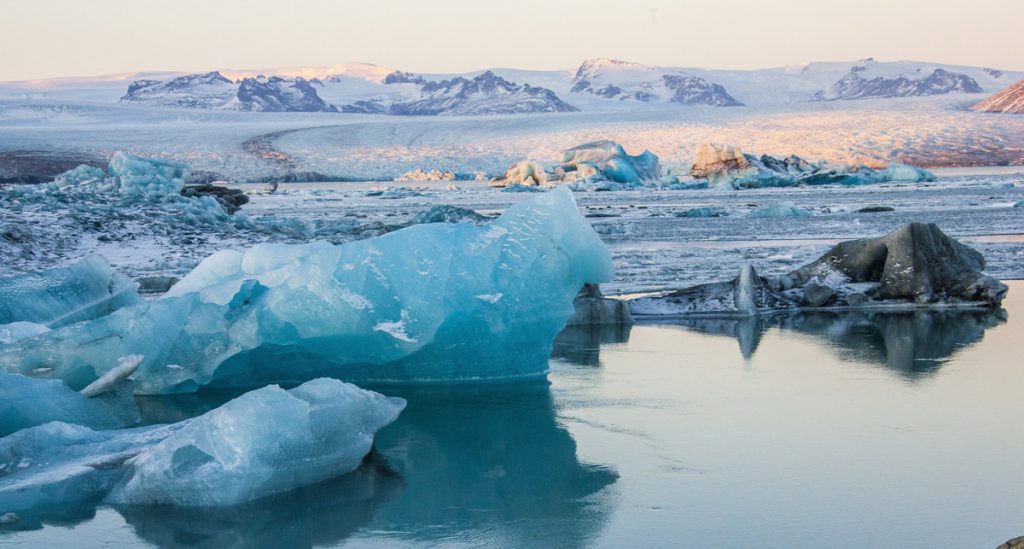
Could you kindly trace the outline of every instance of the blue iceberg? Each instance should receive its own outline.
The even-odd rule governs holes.
[[[191,507],[217,507],[234,505],[330,479],[353,471],[370,451],[376,432],[396,419],[406,405],[404,399],[384,396],[334,379],[316,379],[288,391],[273,385],[245,394],[204,415],[178,423],[112,431],[96,431],[86,427],[57,422],[26,429],[0,440],[0,504],[6,512],[93,500],[124,504],[163,504]]]
[[[141,418],[134,400],[132,383],[122,378],[113,383],[105,383],[101,385],[92,385],[93,389],[82,392],[73,391],[59,379],[38,379],[15,374],[0,373],[0,436],[6,436],[19,430],[55,421],[85,426],[95,429],[116,429],[136,424]]]
[[[263,244],[244,251],[223,251],[208,258],[158,300],[119,309],[108,316],[62,328],[0,347],[0,370],[29,375],[38,368],[52,368],[51,375],[74,388],[84,387],[109,370],[119,357],[141,353],[145,358],[135,377],[136,393],[157,394],[195,391],[201,387],[256,387],[271,383],[295,383],[323,376],[362,381],[395,382],[447,382],[543,376],[553,340],[574,312],[573,299],[584,284],[609,281],[613,272],[609,252],[579,212],[570,190],[563,187],[512,206],[499,218],[483,225],[459,224],[417,225],[376,238],[336,246],[322,241],[299,245]]]
[[[772,203],[759,207],[748,214],[748,217],[755,218],[775,218],[798,217],[808,217],[812,215],[808,210],[798,207],[791,203],[782,202],[784,203]]]
[[[104,316],[122,307],[135,304],[141,301],[137,291],[138,285],[123,275],[114,271],[103,256],[92,255],[68,267],[57,268],[38,273],[0,279],[0,331],[6,325],[16,323],[31,323],[52,329]],[[23,334],[28,327],[22,325],[18,333]],[[12,331],[20,327],[11,326]]]

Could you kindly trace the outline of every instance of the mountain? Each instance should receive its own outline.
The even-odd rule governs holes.
[[[165,81],[149,80],[136,80],[129,85],[127,92],[119,101],[129,103],[136,103],[152,106],[195,108],[260,112],[337,112],[336,108],[321,99],[311,83],[302,77],[288,79],[275,76],[269,77],[261,76],[245,78],[235,82],[216,71],[204,74],[185,75]]]
[[[216,71],[210,73],[187,75],[164,81],[147,79],[134,81],[128,87],[127,92],[119,101],[145,104],[151,106],[221,109],[236,99],[237,85]]]
[[[724,106],[742,106],[743,104],[731,96],[722,85],[708,82],[704,78],[629,62],[609,59],[591,59],[583,62],[577,70],[572,80],[571,93],[587,94],[606,99],[614,99],[622,101],[663,102],[691,105]]]
[[[501,68],[462,74],[416,74],[364,63],[351,63],[329,67],[301,67],[255,70],[223,70],[200,74],[155,72],[0,83],[0,98],[108,103],[119,101],[148,105],[226,110],[355,112],[398,115],[423,114],[505,114],[529,112],[600,111],[629,111],[691,105],[730,106],[741,104],[754,108],[772,108],[818,101],[869,98],[875,100],[914,96],[951,97],[969,93],[996,92],[1024,78],[1024,72],[910,61],[882,62],[870,58],[847,62],[821,62],[753,70],[730,70],[646,65],[609,59],[592,59],[568,70],[528,70]]]
[[[1024,80],[1014,84],[970,108],[974,111],[996,113],[1005,113],[1024,114]]]
[[[487,71],[472,78],[457,77],[439,81],[426,81],[421,77],[397,71],[385,77],[384,84],[416,84],[420,86],[418,97],[398,101],[378,100],[363,100],[341,107],[342,112],[377,113],[396,115],[490,115],[553,112],[570,112],[579,110],[562,100],[551,89],[510,82],[491,71]]]
[[[936,68],[926,76],[915,74],[878,75],[867,78],[863,76],[870,71],[868,63],[863,63],[855,66],[844,76],[830,87],[815,94],[815,99],[828,101],[852,99],[905,97],[949,94],[958,93],[980,93],[984,91],[975,79],[967,75],[950,71],[943,68]]]

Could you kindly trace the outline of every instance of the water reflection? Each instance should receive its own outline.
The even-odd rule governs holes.
[[[408,406],[397,421],[378,433],[374,458],[366,461],[355,473],[309,488],[233,508],[221,509],[185,509],[169,507],[115,506],[138,537],[158,547],[193,547],[216,548],[234,546],[303,547],[334,544],[363,536],[414,543],[519,546],[534,544],[581,547],[597,536],[613,510],[614,498],[608,489],[619,477],[613,469],[579,462],[575,442],[567,430],[559,424],[547,381],[473,386],[421,387],[368,387],[408,399]],[[232,392],[138,398],[145,423],[178,421],[210,410],[235,396]],[[89,520],[96,510],[83,507],[71,522]],[[595,336],[594,346],[620,336]]]
[[[616,482],[618,474],[608,467],[579,463],[574,439],[558,422],[547,382],[496,386],[437,388],[412,388],[396,393],[410,402],[401,419],[378,434],[377,447],[402,475],[406,483],[401,496],[380,509],[372,525],[379,535],[430,544],[445,543],[476,545],[577,547],[587,545],[600,531],[612,511],[612,497],[604,490]]]
[[[822,341],[823,345],[844,360],[881,365],[910,380],[919,379],[933,374],[956,352],[981,340],[986,330],[1006,321],[1007,315],[1004,309],[979,310],[926,310],[895,312],[873,311],[818,311],[742,319],[714,319],[706,318],[676,319],[670,322],[704,334],[734,337],[738,341],[741,355],[747,360],[753,356],[764,334],[771,328],[809,335]]]
[[[194,547],[216,549],[227,547],[310,547],[335,543],[347,538],[370,521],[380,507],[401,492],[403,481],[378,458],[372,457],[353,473],[336,479],[260,501],[229,508],[197,509],[168,507],[122,506],[115,507],[139,537],[158,547]]]
[[[555,339],[551,356],[555,358],[563,359],[570,363],[582,366],[599,366],[600,358],[600,349],[602,345],[628,343],[632,325],[626,325],[592,325],[570,326],[563,330]]]

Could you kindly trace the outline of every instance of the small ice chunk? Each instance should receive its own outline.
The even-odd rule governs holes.
[[[791,203],[775,203],[762,206],[749,213],[747,217],[756,218],[774,218],[797,217],[807,217],[812,216],[810,212]]]
[[[113,390],[115,386],[126,379],[134,373],[141,364],[144,358],[142,355],[131,355],[118,359],[118,366],[105,373],[101,377],[84,388],[79,393],[88,398],[94,397],[103,393]]]

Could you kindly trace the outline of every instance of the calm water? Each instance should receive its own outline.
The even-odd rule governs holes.
[[[237,509],[209,511],[124,508],[70,509],[35,530],[0,533],[0,544],[54,547],[111,546],[296,547],[315,545],[607,547],[910,547],[991,548],[1024,532],[1024,426],[1021,421],[1024,282],[1014,282],[1003,312],[888,314],[813,314],[748,321],[697,321],[673,325],[638,324],[631,329],[565,332],[556,345],[549,382],[468,388],[380,388],[409,399],[407,411],[377,437],[379,456],[348,477],[275,499]],[[148,421],[170,421],[200,413],[224,400],[224,395],[143,400]]]

